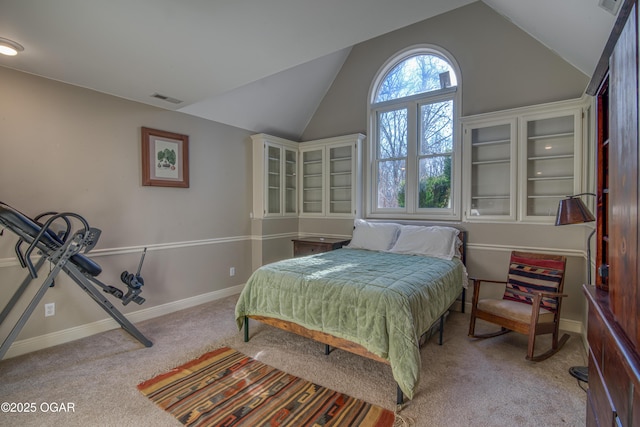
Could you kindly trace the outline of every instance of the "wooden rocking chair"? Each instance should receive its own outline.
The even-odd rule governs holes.
[[[506,282],[472,278],[474,285],[469,333],[469,337],[482,338],[494,337],[513,331],[528,335],[528,345],[527,360],[538,361],[544,360],[557,352],[570,337],[566,333],[558,340],[562,297],[568,297],[563,292],[566,257],[555,255],[541,254],[513,251],[511,255],[508,277]],[[506,285],[502,299],[480,298],[480,283],[489,283]],[[534,357],[535,336],[542,334],[553,334],[551,350]],[[485,334],[475,334],[476,318],[501,326],[501,331]]]

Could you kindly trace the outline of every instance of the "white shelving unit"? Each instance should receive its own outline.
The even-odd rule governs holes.
[[[468,202],[465,208],[465,218],[470,221],[477,220],[516,220],[516,187],[515,182],[516,164],[515,159],[517,136],[516,131],[517,127],[515,119],[503,119],[501,120],[482,120],[476,121],[470,120],[464,123],[463,133],[464,149],[469,154],[465,163],[466,179],[466,198]]]
[[[465,176],[463,187],[465,221],[514,221],[552,223],[555,217],[559,200],[566,196],[580,193],[582,152],[582,111],[587,102],[580,100],[573,100],[471,116],[462,118],[463,130],[463,156],[465,164]]]
[[[301,179],[300,185],[302,193],[300,212],[300,216],[327,217],[354,217],[361,204],[360,199],[361,174],[356,172],[361,170],[361,157],[362,143],[365,137],[361,133],[300,143],[301,167],[300,175]]]
[[[530,115],[521,117],[521,139],[524,144],[520,158],[520,169],[524,195],[520,201],[521,205],[520,210],[522,220],[547,222],[555,219],[559,200],[567,196],[580,193],[582,144],[582,110],[578,107]]]
[[[285,167],[284,172],[285,173],[284,178],[284,213],[287,215],[296,215],[297,211],[298,181],[297,172],[298,166],[297,161],[298,151],[292,149],[284,148],[285,157],[284,162]]]
[[[329,214],[335,214],[350,215],[355,214],[353,204],[354,198],[354,182],[353,177],[357,174],[355,161],[354,163],[355,148],[353,144],[346,145],[328,146],[329,158]]]
[[[302,197],[301,214],[305,214],[324,215],[324,151],[321,147],[320,149],[308,149],[310,150],[301,149],[302,166],[302,181],[301,185],[302,189]]]
[[[299,143],[265,134],[252,135],[253,145],[253,218],[259,218],[303,216],[314,217],[354,217],[361,205],[361,157],[362,144],[365,137],[362,133]]]

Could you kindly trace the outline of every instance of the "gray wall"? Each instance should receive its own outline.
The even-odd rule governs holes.
[[[437,45],[451,53],[460,66],[463,98],[462,116],[581,97],[589,81],[588,77],[481,2],[476,2],[469,5],[356,45],[352,50],[332,85],[303,134],[302,141],[358,132],[367,134],[367,99],[371,84],[376,74],[386,61],[400,51],[412,45],[423,44]]]
[[[588,77],[480,1],[359,44],[354,47],[335,80],[303,134],[303,141],[357,132],[367,133],[367,101],[371,84],[376,74],[388,59],[407,47],[418,44],[428,44],[440,46],[452,54],[461,69],[462,115],[470,115],[581,97],[589,81]],[[579,327],[585,316],[581,285],[585,280],[585,246],[589,228],[584,226],[555,227],[550,225],[455,223],[469,231],[468,270],[471,276],[505,280],[510,250],[516,249],[553,252],[568,256],[568,269],[565,291],[571,295],[564,303],[562,317],[574,321],[569,327]],[[348,228],[341,220],[308,220],[301,220],[300,231],[308,233],[344,234]]]
[[[258,265],[291,255],[291,237],[301,234],[349,235],[353,223],[348,220],[250,220],[252,184],[250,132],[178,113],[170,112],[0,67],[0,149],[0,199],[30,215],[50,210],[79,212],[104,233],[92,256],[104,268],[100,280],[118,285],[121,270],[136,270],[142,246],[150,247],[143,270],[146,302],[143,306],[115,304],[134,320],[175,309],[228,292],[236,292]],[[463,111],[466,115],[581,96],[588,78],[479,2],[355,46],[303,135],[306,140],[366,131],[367,95],[373,76],[388,58],[410,45],[424,43],[440,45],[454,55],[462,70]],[[576,226],[562,228],[534,225],[462,224],[469,232],[469,273],[502,279],[510,248],[524,248],[549,250],[570,255],[567,292],[571,294],[562,317],[582,322],[584,303],[578,287],[584,280],[584,246],[588,229]],[[140,126],[145,126],[190,135],[190,189],[141,187]],[[46,294],[43,302],[56,302],[57,315],[45,319],[42,307],[38,308],[17,340],[24,342],[70,330],[97,331],[92,326],[108,317],[69,280],[62,277]],[[0,241],[0,301],[6,301],[26,273],[17,264],[12,250],[16,239],[6,230]],[[229,267],[236,267],[236,275],[229,278]],[[0,330],[0,338],[9,333],[5,325]]]
[[[251,223],[250,219],[252,186],[250,132],[179,113],[163,110],[0,67],[0,137],[2,152],[0,159],[0,200],[32,216],[45,211],[73,211],[85,216],[91,226],[102,229],[100,241],[90,255],[103,267],[102,281],[118,286],[122,270],[136,271],[142,247],[149,246],[142,274],[145,279],[143,295],[147,300],[142,306],[132,303],[124,307],[115,299],[114,304],[127,313],[144,310],[157,314],[173,309],[165,307],[186,299],[192,304],[231,289],[244,283],[251,272]],[[190,138],[190,189],[141,186],[141,126],[187,134]],[[55,302],[57,311],[54,317],[44,318],[44,308],[38,307],[17,340],[25,339],[88,324],[107,318],[106,314],[69,280],[62,276],[45,295],[44,302]],[[16,263],[13,247],[16,240],[12,232],[6,231],[0,239],[0,300],[6,302],[26,273]],[[235,267],[236,275],[230,278],[229,267]],[[0,337],[7,333],[4,325]]]

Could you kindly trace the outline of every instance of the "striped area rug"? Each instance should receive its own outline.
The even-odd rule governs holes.
[[[241,426],[245,427],[266,426],[272,427],[281,426],[342,426],[385,427],[392,426],[394,422],[393,412],[304,380],[264,364],[230,348],[221,348],[138,385],[138,389],[146,396],[185,425],[190,426]]]

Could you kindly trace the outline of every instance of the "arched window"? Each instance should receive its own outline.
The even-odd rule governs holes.
[[[453,58],[441,49],[429,46],[420,46],[408,49],[395,56],[378,72],[370,90],[370,131],[369,148],[371,167],[368,182],[369,191],[368,216],[375,217],[419,216],[425,218],[459,218],[460,190],[460,149],[458,139],[459,74]]]

